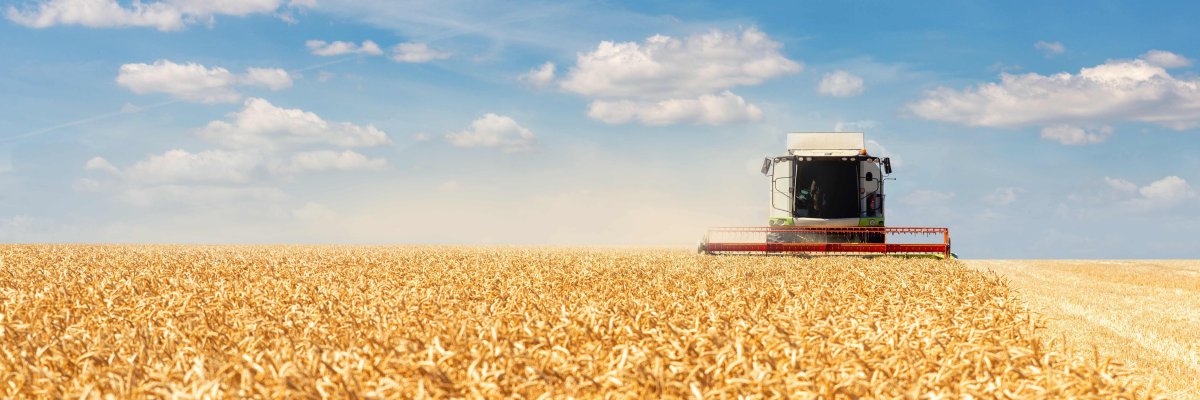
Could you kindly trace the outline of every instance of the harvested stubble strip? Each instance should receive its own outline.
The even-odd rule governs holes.
[[[1037,323],[999,278],[970,270],[954,262],[885,259],[749,257],[707,257],[672,251],[620,250],[398,247],[210,246],[0,246],[0,397],[197,396],[224,397],[422,397],[427,396],[506,397],[572,396],[583,397],[935,397],[940,395],[989,397],[1147,397],[1126,381],[1119,368],[1105,361],[1070,358],[1053,350],[1034,335]]]

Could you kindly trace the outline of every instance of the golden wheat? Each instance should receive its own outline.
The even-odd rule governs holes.
[[[1121,359],[1127,367],[1135,368],[1129,379],[1150,386],[1157,386],[1157,392],[1173,399],[1200,399],[1200,266],[1200,262],[1193,260],[972,260],[965,263],[968,267],[984,271],[992,271],[1006,278],[1024,302],[1045,314],[1048,329],[1039,333],[1046,338],[1065,338],[1067,352],[1089,354],[1097,350]]]
[[[293,246],[0,246],[0,397],[399,397],[781,397],[818,398],[975,396],[989,398],[1085,396],[1145,397],[1123,379],[1121,369],[1102,359],[1068,358],[1036,336],[1036,319],[1023,309],[1001,279],[951,262],[924,260],[698,256],[675,251],[642,250]]]

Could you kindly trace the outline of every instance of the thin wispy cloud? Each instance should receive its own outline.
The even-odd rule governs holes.
[[[62,25],[75,25],[93,28],[113,28],[148,27],[163,31],[177,31],[194,24],[203,23],[211,24],[216,16],[242,16],[273,13],[286,5],[281,0],[217,1],[191,1],[183,0],[134,2],[128,6],[113,0],[44,0],[23,7],[7,6],[6,17],[17,24],[33,28],[46,28]],[[306,2],[290,2],[291,6],[306,7]]]

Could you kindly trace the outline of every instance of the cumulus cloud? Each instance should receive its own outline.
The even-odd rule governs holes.
[[[94,157],[86,162],[84,169],[90,171],[100,171],[112,174],[116,174],[119,172],[117,168],[104,158],[100,157]]]
[[[1061,54],[1065,52],[1065,46],[1059,42],[1055,42],[1039,41],[1034,44],[1035,49],[1043,53],[1046,57],[1052,57]]]
[[[1167,176],[1143,186],[1139,187],[1132,182],[1123,179],[1106,177],[1104,178],[1107,184],[1114,189],[1128,196],[1118,202],[1119,205],[1135,211],[1145,212],[1170,208],[1194,199],[1198,197],[1196,192],[1185,179],[1175,176]]]
[[[281,0],[250,0],[220,1],[168,0],[153,2],[135,1],[126,7],[115,0],[47,0],[37,2],[35,6],[22,9],[12,6],[8,6],[6,15],[8,19],[20,25],[35,28],[45,28],[60,25],[76,25],[95,28],[138,27],[150,27],[163,31],[179,30],[193,23],[211,23],[216,15],[244,16],[254,14],[271,14],[282,6]]]
[[[730,91],[733,87],[755,85],[776,77],[799,72],[803,67],[801,63],[789,59],[780,52],[782,45],[754,27],[735,32],[713,30],[679,39],[663,35],[654,35],[641,42],[622,42],[602,41],[595,50],[578,54],[574,65],[558,83],[562,90],[594,98],[588,110],[589,117],[608,123],[624,123],[636,121],[648,125],[662,125],[678,123],[717,124],[760,120],[762,113],[760,109]],[[553,80],[553,69],[546,69],[548,64],[525,75]]]
[[[1113,133],[1113,129],[1107,125],[1092,129],[1086,129],[1071,125],[1060,124],[1044,127],[1041,132],[1041,138],[1056,141],[1066,145],[1082,145],[1102,143],[1106,141]]]
[[[278,68],[260,68],[252,67],[247,69],[246,74],[241,78],[240,82],[244,84],[266,87],[271,90],[279,90],[291,87],[293,84],[292,76],[286,71]]]
[[[521,126],[512,118],[492,113],[488,114],[472,122],[469,128],[465,130],[446,134],[445,139],[454,146],[463,147],[483,147],[498,148],[508,151],[522,151],[532,148],[535,137],[532,131]]]
[[[1025,189],[1017,187],[1001,187],[994,190],[994,191],[984,196],[983,197],[983,201],[994,206],[1006,206],[1015,202],[1018,198],[1018,196],[1026,192]]]
[[[640,43],[604,41],[592,52],[578,54],[576,64],[561,83],[561,87],[568,91],[594,97],[625,98],[635,97],[652,99],[678,97],[693,97],[739,86],[756,85],[774,77],[799,72],[803,65],[787,58],[778,51],[782,46],[754,27],[737,32],[724,32],[715,30],[681,39],[660,35],[649,37]]]
[[[370,158],[354,151],[346,150],[340,152],[332,150],[313,151],[301,152],[291,155],[290,159],[285,163],[272,166],[272,172],[279,174],[293,174],[305,172],[313,172],[331,170],[345,171],[358,170],[378,170],[386,166],[387,160],[380,158]]]
[[[864,83],[862,78],[842,70],[837,70],[824,75],[819,85],[818,92],[824,95],[838,97],[850,97],[860,95],[864,89]]]
[[[1192,60],[1177,54],[1170,52],[1158,50],[1151,50],[1139,57],[1152,64],[1166,69],[1178,68],[1192,65]]]
[[[1177,176],[1168,176],[1137,189],[1138,193],[1144,198],[1149,200],[1172,203],[1176,203],[1195,196],[1195,193],[1187,182],[1183,179]]]
[[[382,55],[383,51],[376,43],[370,40],[365,40],[361,44],[356,44],[352,42],[338,41],[328,42],[321,40],[309,40],[305,43],[312,55],[323,56],[333,56],[350,54],[373,55]]]
[[[1150,123],[1178,130],[1188,129],[1200,125],[1200,79],[1192,77],[1177,78],[1168,73],[1167,66],[1183,66],[1182,57],[1169,52],[1153,51],[1133,60],[1112,60],[1100,65],[1082,69],[1076,74],[1063,72],[1047,76],[1034,73],[1016,75],[1004,73],[998,83],[984,83],[960,90],[942,87],[926,92],[923,98],[907,105],[910,111],[923,118],[972,126],[1007,127],[1072,125],[1080,126],[1129,121]],[[1077,130],[1055,128],[1043,133],[1051,140],[1094,141],[1106,137],[1102,129],[1079,136]]]
[[[392,59],[397,62],[414,63],[423,63],[441,59],[449,58],[452,54],[445,52],[439,51],[429,48],[426,43],[412,42],[408,42],[398,44],[392,48]]]
[[[522,81],[537,87],[544,87],[550,84],[555,77],[555,73],[556,67],[554,63],[550,62],[546,62],[540,66],[529,71],[518,78]]]
[[[179,64],[166,60],[159,60],[151,64],[126,64],[121,66],[116,82],[137,94],[156,93],[166,93],[183,100],[205,102],[234,102],[241,97],[233,88],[238,80],[234,74],[222,67],[209,68],[195,63]]]
[[[137,94],[156,93],[164,93],[181,100],[207,103],[236,102],[242,97],[234,88],[239,85],[248,85],[263,86],[273,90],[279,90],[292,86],[292,76],[285,70],[273,68],[249,68],[245,74],[237,75],[224,68],[218,67],[211,68],[195,63],[178,64],[168,60],[159,60],[151,64],[138,63],[124,64],[120,68],[115,82]]]
[[[611,124],[622,124],[637,120],[646,125],[666,125],[678,123],[717,125],[735,122],[756,121],[762,118],[762,112],[757,106],[747,103],[743,98],[727,91],[717,95],[706,94],[694,99],[669,99],[655,102],[627,100],[611,101],[597,100],[592,102],[588,111],[589,117]]]
[[[362,126],[350,123],[326,121],[312,112],[277,107],[262,99],[247,99],[243,110],[231,114],[228,120],[213,121],[196,131],[197,135],[221,148],[196,151],[174,149],[139,160],[123,168],[118,168],[103,157],[94,157],[85,163],[84,170],[104,172],[107,177],[97,175],[77,180],[74,186],[78,191],[115,193],[116,198],[137,205],[168,203],[187,205],[203,204],[200,200],[269,202],[287,198],[282,191],[271,184],[271,178],[291,180],[302,174],[323,171],[380,170],[388,164],[385,158],[373,158],[344,148],[374,146],[389,143],[386,133],[370,125]]]
[[[248,182],[251,178],[251,173],[260,164],[260,156],[252,153],[222,150],[209,150],[196,153],[175,149],[140,161],[125,169],[124,174],[127,179],[146,184],[207,182]]]
[[[346,122],[330,122],[323,119],[316,114],[298,109],[288,109],[275,106],[267,101],[259,98],[249,98],[244,103],[244,109],[231,115],[230,121],[213,121],[197,131],[198,136],[227,148],[238,149],[258,148],[273,149],[288,145],[305,144],[329,144],[345,147],[360,147],[381,145],[389,142],[386,133],[371,125],[361,126]]]

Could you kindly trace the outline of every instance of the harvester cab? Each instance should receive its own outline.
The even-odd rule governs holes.
[[[862,133],[850,133],[797,133],[788,135],[788,155],[764,159],[764,172],[771,180],[769,226],[884,226],[883,200],[884,178],[890,160],[867,155]]]
[[[891,159],[868,154],[863,132],[807,132],[787,134],[787,155],[765,158],[761,172],[768,177],[770,191],[768,224],[764,227],[733,227],[711,228],[700,245],[700,252],[711,254],[736,253],[770,253],[870,255],[951,255],[948,228],[888,227],[885,222],[885,181],[892,172]],[[915,243],[920,236],[940,238],[941,243]]]

